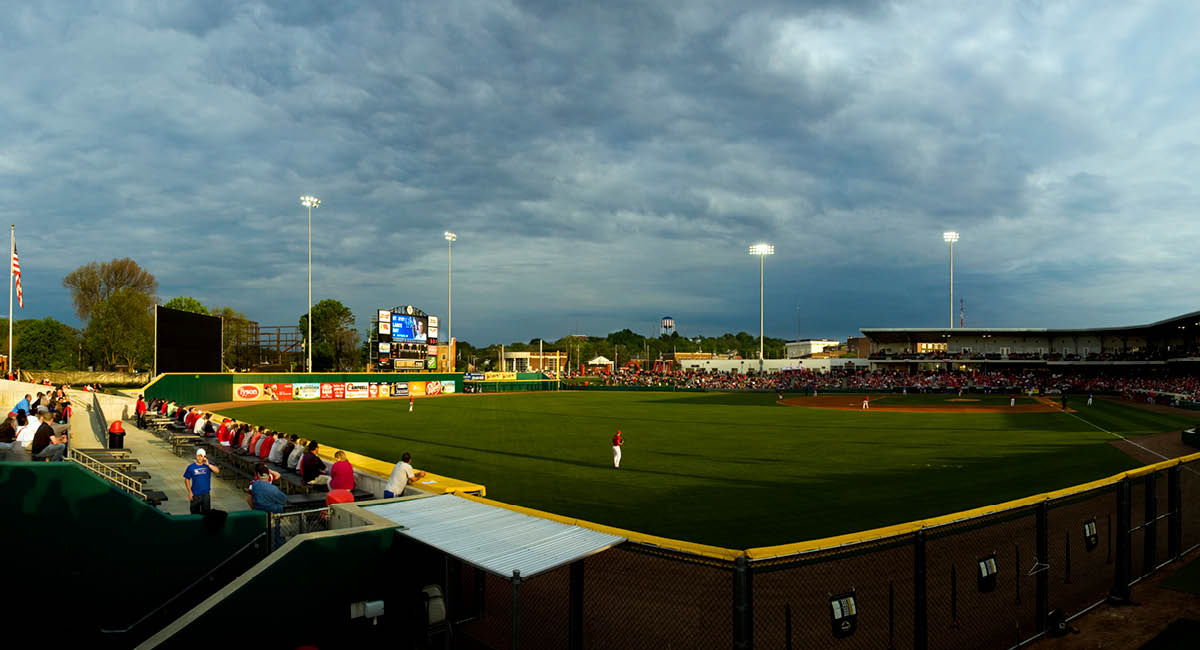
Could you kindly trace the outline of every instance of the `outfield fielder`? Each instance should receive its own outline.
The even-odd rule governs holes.
[[[623,439],[621,435],[621,431],[617,430],[616,434],[612,437],[612,447],[614,468],[619,468],[622,454],[621,447],[623,444]]]
[[[861,408],[869,410],[869,395],[864,395]]]

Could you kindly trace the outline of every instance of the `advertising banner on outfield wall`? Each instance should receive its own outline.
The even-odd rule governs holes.
[[[369,383],[363,382],[349,382],[345,384],[345,397],[348,399],[366,399],[369,395]]]
[[[233,389],[233,401],[259,401],[271,399],[266,394],[263,388],[262,384],[234,384]]]
[[[268,395],[268,399],[283,401],[289,401],[293,400],[294,391],[292,383],[267,383],[263,384],[264,392]]]
[[[345,383],[341,382],[333,383],[320,383],[320,399],[345,399]]]
[[[430,381],[426,383],[426,395],[440,395],[442,392],[442,381]]]
[[[293,399],[298,400],[312,400],[321,398],[321,385],[317,383],[292,383],[293,395]]]
[[[464,373],[464,380],[469,381],[482,381],[486,378],[484,373]]]
[[[422,396],[426,394],[426,381],[408,382],[408,391],[411,396]]]
[[[391,384],[391,391],[390,393],[392,397],[400,397],[408,395],[408,382],[396,382]]]
[[[455,392],[455,381],[451,380],[442,380],[442,390],[443,394],[450,394]]]
[[[379,390],[381,385],[377,382],[370,382],[368,390],[368,398],[375,398],[380,395]]]
[[[484,374],[487,381],[517,381],[517,372],[486,372]]]

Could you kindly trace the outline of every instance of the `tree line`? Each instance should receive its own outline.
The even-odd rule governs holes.
[[[51,318],[19,320],[13,323],[14,368],[46,370],[97,369],[149,370],[153,360],[153,308],[159,303],[157,278],[128,257],[104,262],[92,262],[79,267],[63,278],[62,285],[70,291],[75,312],[85,324],[80,330]],[[655,360],[674,352],[708,352],[751,359],[758,357],[758,337],[745,332],[711,337],[687,338],[676,333],[650,338],[625,329],[601,337],[569,336],[554,340],[518,342],[477,347],[465,341],[457,342],[456,371],[497,369],[501,351],[532,351],[561,352],[573,368],[599,355],[621,363],[633,359]],[[375,313],[364,319],[369,328],[364,334],[356,330],[353,311],[336,299],[324,299],[312,306],[313,366],[316,371],[355,371],[364,369],[370,358],[370,328],[375,327]],[[230,306],[210,307],[191,296],[177,296],[161,304],[166,308],[223,317],[223,358],[228,369],[249,370],[258,362],[258,353],[250,319]],[[783,358],[786,340],[767,337],[763,340],[766,358]],[[297,318],[302,344],[307,345],[308,313]],[[298,370],[303,370],[302,355]]]

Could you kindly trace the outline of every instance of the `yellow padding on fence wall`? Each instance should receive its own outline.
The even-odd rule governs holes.
[[[920,520],[837,536],[802,542],[773,546],[752,548],[745,551],[746,558],[759,560],[798,554],[888,538],[914,532],[921,529],[945,525],[1028,506],[1044,501],[1060,499],[1115,484],[1126,478],[1136,478],[1181,464],[1200,460],[1200,452],[1186,456],[1163,461],[1124,472],[1094,481],[998,504],[959,512],[924,520]]]

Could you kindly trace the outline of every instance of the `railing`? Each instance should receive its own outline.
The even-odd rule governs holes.
[[[143,491],[140,481],[120,471],[85,453],[69,447],[67,454],[67,460],[78,464],[119,488],[146,501],[146,495]]]
[[[189,583],[186,587],[167,600],[126,627],[114,629],[101,629],[100,633],[111,636],[126,635],[138,632],[146,622],[158,617],[176,616],[224,585],[263,558],[262,547],[266,533],[261,533],[248,543],[227,557],[203,575]],[[193,596],[202,585],[208,587],[200,596]],[[140,634],[146,636],[148,632]]]

